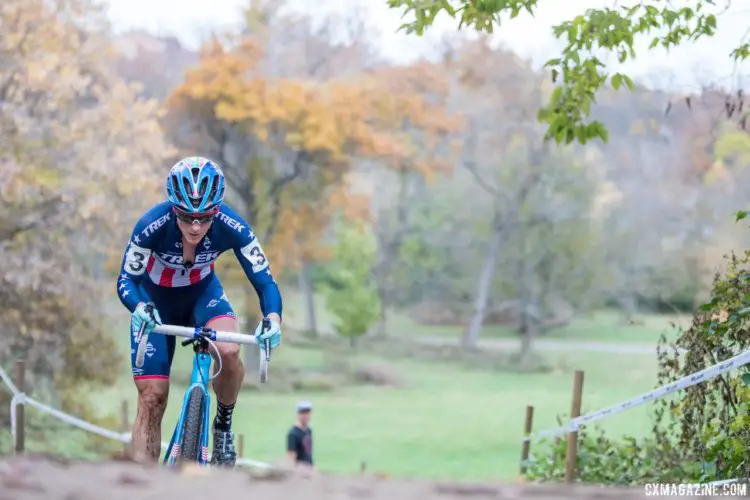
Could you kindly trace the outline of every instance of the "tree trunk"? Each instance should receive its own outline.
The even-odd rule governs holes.
[[[473,313],[472,318],[464,334],[462,341],[463,347],[467,349],[475,349],[485,317],[496,266],[504,233],[503,228],[497,223],[494,229],[489,247],[478,282]]]
[[[387,310],[390,303],[388,278],[390,274],[392,256],[391,251],[393,247],[386,241],[385,236],[378,235],[378,260],[376,265],[375,274],[380,302],[380,317],[377,323],[372,330],[375,336],[382,337],[387,336]]]
[[[381,307],[380,308],[380,317],[375,327],[374,331],[376,336],[381,337],[387,337],[387,309],[388,301],[387,292],[386,288],[384,284],[382,286],[379,282],[378,287],[378,292],[380,300]]]
[[[316,321],[313,286],[309,274],[309,263],[304,259],[298,274],[298,284],[304,300],[306,316],[306,333],[316,337],[318,336],[317,324]]]
[[[523,367],[531,367],[531,357],[533,344],[538,332],[538,323],[530,309],[531,304],[526,304],[528,305],[522,308],[520,332],[521,336],[520,365]]]
[[[395,214],[392,221],[377,221],[376,226],[376,233],[379,257],[376,268],[376,277],[379,296],[381,303],[380,318],[374,330],[376,335],[383,337],[387,335],[387,310],[391,303],[389,293],[391,289],[391,276],[395,262],[397,261],[402,243],[409,229],[409,220],[411,207],[410,196],[414,175],[407,165],[402,165],[398,172],[398,184],[399,188],[396,201]]]
[[[520,243],[521,255],[525,256],[518,266],[516,279],[518,286],[518,294],[520,306],[520,317],[519,334],[521,335],[520,362],[521,367],[527,368],[532,365],[532,353],[533,343],[538,333],[541,318],[539,308],[541,301],[541,293],[537,284],[537,278],[534,272],[534,268],[538,268],[541,264],[531,261],[531,250],[529,246],[528,233],[522,232]]]
[[[622,320],[624,322],[633,322],[638,312],[638,307],[635,294],[629,291],[624,291],[619,293],[615,299],[621,310]]]
[[[520,364],[523,368],[531,366],[531,357],[534,339],[537,337],[539,323],[537,315],[534,310],[534,300],[529,286],[527,281],[530,277],[525,271],[521,284],[521,313],[519,331],[521,336],[520,359]]]

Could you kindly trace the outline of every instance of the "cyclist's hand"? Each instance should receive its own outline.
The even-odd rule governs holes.
[[[133,328],[137,332],[139,332],[143,324],[147,325],[144,331],[145,334],[149,334],[155,326],[162,323],[158,312],[154,307],[153,304],[142,302],[138,304],[138,305],[132,315]]]
[[[256,329],[255,334],[258,344],[262,349],[263,343],[267,338],[269,340],[270,348],[273,349],[277,347],[281,344],[281,327],[279,323],[273,319],[269,319],[270,325],[270,329],[264,332],[263,327],[263,320],[259,323]]]

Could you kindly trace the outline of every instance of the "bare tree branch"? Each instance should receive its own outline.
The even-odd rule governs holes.
[[[281,208],[280,199],[283,188],[301,175],[303,171],[303,167],[309,164],[310,154],[306,151],[298,151],[293,162],[293,167],[291,172],[275,180],[272,184],[269,190],[269,194],[271,207],[269,218],[269,223],[268,228],[265,233],[264,239],[269,240],[273,235],[276,229]]]
[[[0,243],[11,240],[21,233],[34,228],[41,224],[46,219],[58,211],[62,200],[62,196],[57,195],[31,207],[23,207],[16,210],[24,215],[11,216],[2,218],[3,222],[9,222],[8,226],[0,226]]]

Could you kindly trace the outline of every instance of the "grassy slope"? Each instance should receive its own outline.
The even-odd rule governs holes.
[[[569,410],[573,369],[585,369],[584,411],[594,410],[651,389],[655,379],[655,360],[651,357],[569,353],[565,354],[549,353],[547,357],[557,368],[553,373],[528,375],[466,371],[453,366],[407,360],[386,362],[358,354],[351,356],[355,362],[377,362],[388,367],[406,381],[406,388],[353,387],[330,393],[261,393],[246,390],[241,396],[235,419],[235,431],[245,436],[247,457],[269,461],[277,460],[283,455],[285,434],[294,419],[293,409],[296,401],[304,397],[314,402],[315,458],[323,470],[348,473],[358,470],[360,462],[366,461],[369,469],[402,476],[450,477],[460,479],[510,478],[517,475],[524,410],[526,404],[534,404],[536,413],[535,429],[556,427],[555,416]],[[641,434],[649,430],[646,408],[639,408],[607,420],[604,427],[618,433]],[[314,368],[322,364],[322,353],[318,350],[285,346],[275,354],[273,362]],[[103,408],[116,412],[123,397],[135,403],[136,394],[129,375],[128,365],[123,364],[120,384],[102,395]],[[164,440],[169,440],[185,387],[175,384],[170,398],[163,434]],[[189,372],[191,351],[179,347],[174,367],[175,372]],[[121,346],[127,352],[127,334],[123,334]]]
[[[546,339],[584,341],[614,342],[655,343],[662,331],[670,338],[675,337],[675,331],[671,326],[672,322],[685,327],[689,326],[690,317],[686,315],[638,315],[636,324],[623,323],[621,313],[606,310],[580,315],[565,327],[551,331],[542,338]],[[463,326],[434,326],[417,324],[406,312],[392,311],[389,318],[389,333],[399,335],[452,336],[458,338],[463,330]],[[299,328],[305,325],[305,320],[302,296],[293,289],[284,289],[285,322]],[[331,330],[332,317],[325,307],[324,297],[316,297],[316,315],[321,331]],[[483,328],[482,338],[514,338],[518,336],[507,327],[498,325],[491,325]]]
[[[329,393],[273,393],[243,392],[236,415],[235,430],[246,437],[245,456],[270,462],[284,456],[284,435],[294,419],[293,408],[296,401],[305,397],[314,401],[315,456],[319,466],[326,471],[355,472],[364,460],[370,469],[394,475],[444,477],[464,479],[511,478],[517,475],[524,410],[527,403],[535,406],[535,429],[556,427],[555,416],[568,411],[574,369],[585,369],[584,412],[594,410],[653,388],[655,379],[655,360],[650,356],[619,356],[569,352],[544,352],[548,362],[557,367],[553,373],[530,375],[468,371],[452,365],[406,360],[386,362],[360,354],[351,356],[355,362],[374,362],[385,365],[406,381],[406,388],[353,387]],[[671,319],[658,316],[643,316],[644,325],[623,326],[615,313],[605,311],[578,318],[572,324],[551,334],[550,338],[578,341],[614,341],[653,342]],[[109,416],[112,429],[118,420],[121,401],[128,401],[132,420],[136,394],[129,371],[127,315],[118,303],[113,305],[112,332],[117,335],[124,356],[117,385],[96,396],[100,412]],[[275,353],[270,376],[284,364],[314,369],[323,363],[322,351],[285,346]],[[604,427],[616,433],[642,434],[648,431],[647,409],[642,407],[605,420]],[[28,448],[40,451],[54,449],[76,455],[83,434],[60,422],[55,442],[29,440]],[[410,332],[421,335],[458,335],[460,328],[416,326],[404,313],[392,315],[392,333]],[[168,441],[178,413],[185,385],[174,384],[164,425],[163,439]],[[285,320],[294,325],[304,324],[300,296],[285,290]],[[183,376],[190,372],[191,351],[179,347],[173,370]],[[511,332],[496,326],[484,330],[484,337],[512,336]],[[322,327],[330,326],[331,318],[318,299],[318,317]],[[0,438],[0,449],[9,451],[9,443]],[[240,303],[237,293],[228,293],[236,305]]]

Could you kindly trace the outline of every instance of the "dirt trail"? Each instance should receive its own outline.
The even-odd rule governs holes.
[[[591,486],[484,484],[437,483],[428,481],[388,479],[369,476],[343,477],[321,475],[313,478],[306,478],[278,472],[266,477],[258,477],[245,470],[229,471],[190,468],[175,472],[159,467],[148,467],[128,462],[63,462],[42,457],[24,457],[0,460],[0,500],[207,500],[218,497],[234,500],[252,499],[275,500],[425,500],[438,499],[442,500],[525,499],[531,500],[556,499],[639,499],[645,496],[643,488],[606,488]]]

